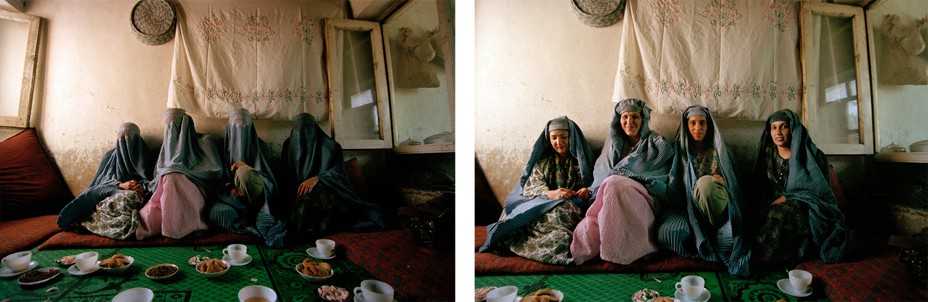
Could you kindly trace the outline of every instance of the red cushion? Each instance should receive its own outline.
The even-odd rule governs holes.
[[[887,250],[880,254],[866,258],[860,261],[830,264],[826,264],[819,260],[808,261],[797,265],[797,268],[808,271],[816,278],[813,285],[815,289],[822,288],[827,296],[834,301],[928,301],[928,287],[912,281],[904,266],[893,251]]]
[[[53,236],[39,246],[38,249],[64,249],[79,248],[132,247],[159,246],[187,246],[210,245],[220,245],[230,243],[256,244],[265,242],[260,238],[252,235],[238,234],[222,231],[211,231],[199,236],[190,235],[180,239],[173,239],[161,236],[150,238],[143,240],[117,240],[100,236],[93,234],[81,234],[73,232],[61,232]]]
[[[414,238],[408,229],[387,231],[367,233],[351,233],[347,232],[337,233],[327,237],[337,242],[339,251],[337,253],[343,254],[347,259],[369,272],[376,278],[391,285],[402,300],[417,301],[454,301],[454,252],[443,252],[433,249],[417,246]]]
[[[0,257],[4,257],[8,254],[19,251],[30,250],[40,243],[54,234],[60,232],[56,222],[58,215],[47,215],[17,220],[0,222],[0,253]]]
[[[74,198],[55,165],[47,155],[43,147],[40,143],[34,129],[30,128],[0,143],[0,202],[0,221],[6,221],[59,213],[63,206]]]

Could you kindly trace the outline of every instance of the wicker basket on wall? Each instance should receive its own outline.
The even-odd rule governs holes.
[[[138,40],[149,45],[158,45],[163,44],[172,39],[175,33],[175,29],[177,20],[177,15],[173,6],[165,0],[140,0],[135,5],[132,10],[130,21],[131,28],[133,33]]]

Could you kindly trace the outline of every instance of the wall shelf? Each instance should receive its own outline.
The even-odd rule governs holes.
[[[414,154],[437,153],[453,153],[455,149],[455,144],[424,144],[426,145],[402,146],[393,148],[393,152],[400,154]]]
[[[875,160],[882,162],[889,162],[912,163],[928,163],[928,152],[885,152],[883,153],[879,153],[875,155]]]

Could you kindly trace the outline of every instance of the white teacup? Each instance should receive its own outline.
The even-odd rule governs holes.
[[[518,288],[515,286],[502,286],[504,287],[499,287],[488,292],[485,297],[487,302],[513,302],[517,296]]]
[[[243,244],[230,244],[222,251],[224,255],[228,255],[230,259],[234,262],[240,262],[244,260],[247,255],[247,246]]]
[[[277,300],[277,295],[275,291],[268,287],[259,285],[252,285],[242,288],[238,293],[238,297],[240,302],[273,302]]]
[[[798,293],[806,293],[810,284],[811,284],[813,278],[812,274],[806,271],[796,269],[798,270],[792,270],[788,272],[789,278],[790,283],[793,289]]]
[[[75,261],[78,269],[83,272],[88,272],[92,270],[96,265],[99,256],[98,252],[92,251],[88,252],[84,252],[79,254],[75,256]]]
[[[319,239],[315,241],[316,245],[318,253],[319,251],[319,256],[326,257],[332,257],[336,243],[332,240],[328,239]]]
[[[365,280],[361,282],[360,287],[356,287],[353,291],[356,296],[361,296],[365,302],[393,302],[394,290],[388,283],[375,280]]]
[[[4,266],[14,272],[22,271],[28,267],[31,260],[32,255],[32,251],[23,251],[10,254],[1,259]]]
[[[705,279],[699,276],[691,275],[682,278],[681,281],[675,284],[675,288],[681,290],[686,297],[686,298],[691,300],[697,298],[701,295],[705,288]]]

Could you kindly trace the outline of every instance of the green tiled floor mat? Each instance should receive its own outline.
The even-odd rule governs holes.
[[[237,301],[237,293],[241,288],[251,285],[263,285],[273,288],[278,294],[278,301],[324,301],[315,292],[320,285],[333,285],[345,288],[350,291],[364,279],[374,279],[369,273],[343,258],[326,260],[335,270],[335,275],[327,280],[315,283],[302,279],[293,268],[308,257],[305,251],[308,246],[300,246],[284,249],[274,249],[252,245],[248,245],[248,253],[252,258],[250,263],[240,266],[234,266],[224,275],[209,280],[186,261],[196,255],[221,259],[224,246],[119,248],[52,250],[34,251],[33,260],[38,261],[38,267],[57,267],[61,269],[61,275],[46,283],[28,287],[20,286],[16,277],[0,278],[0,301],[7,299],[11,301],[111,301],[116,294],[129,288],[142,287],[152,289],[155,294],[154,301]],[[74,276],[67,273],[67,266],[61,266],[55,261],[61,257],[92,250],[99,252],[101,260],[119,252],[135,259],[130,269],[120,273],[106,273],[101,270],[85,276]],[[145,269],[160,263],[176,264],[181,270],[169,280],[155,281],[144,276]]]
[[[664,296],[674,297],[675,283],[687,275],[698,275],[704,278],[711,295],[710,301],[774,301],[781,299],[788,301],[829,301],[820,290],[809,297],[798,298],[787,295],[777,288],[776,283],[779,279],[786,278],[785,271],[781,276],[774,274],[758,278],[742,279],[735,278],[725,273],[707,272],[672,272],[670,273],[623,274],[584,274],[538,275],[488,276],[477,276],[475,282],[475,287],[516,285],[519,289],[518,296],[529,294],[532,289],[543,288],[557,289],[564,293],[564,301],[629,301],[635,292],[644,288],[654,289]]]

